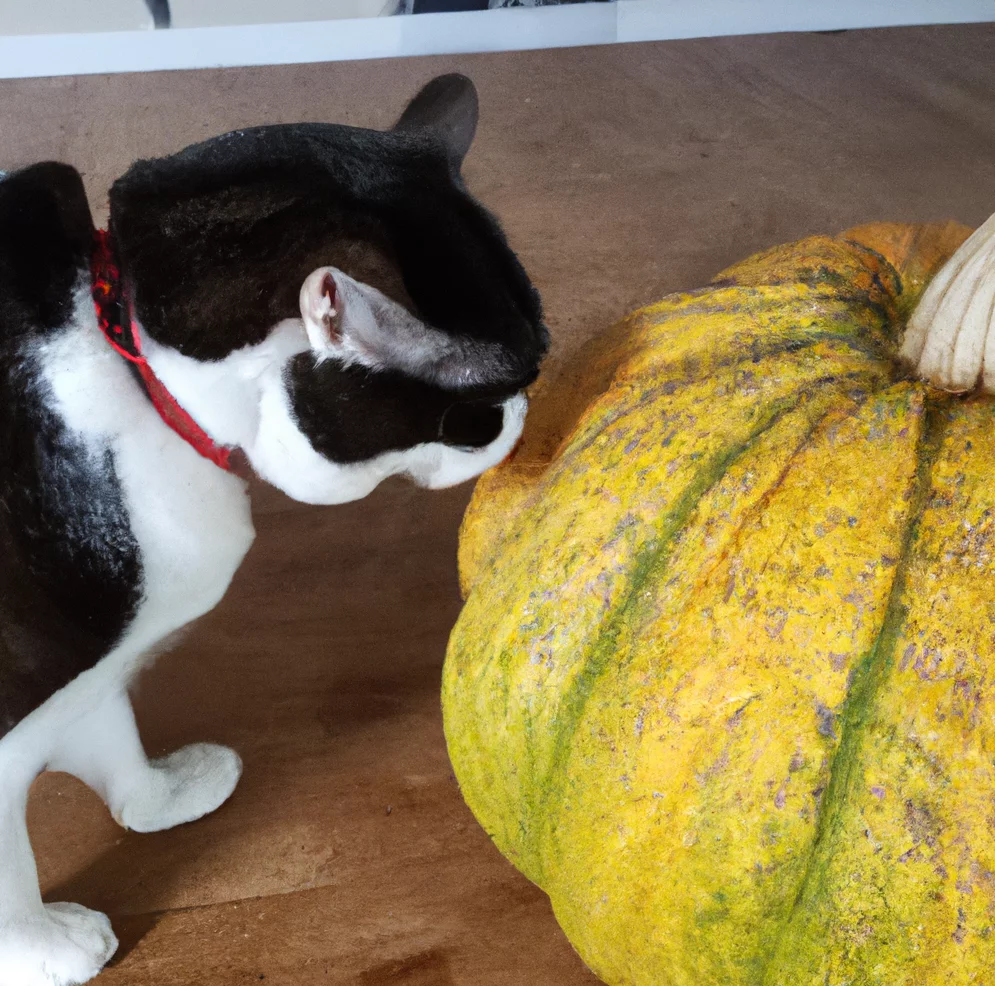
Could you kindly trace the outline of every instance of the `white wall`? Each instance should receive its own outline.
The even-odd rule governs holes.
[[[76,32],[99,32],[129,30],[149,30],[154,27],[152,14],[144,0],[0,0],[0,35],[46,34],[57,31]]]
[[[174,28],[168,30],[36,35],[0,38],[0,78],[44,76],[266,64],[302,63],[382,57],[527,49],[738,34],[843,29],[917,24],[995,21],[995,0],[620,0],[616,2],[348,20]],[[44,3],[56,0],[0,0],[0,36],[6,12],[23,3]],[[280,0],[270,0],[278,10],[290,9]],[[75,0],[79,3],[102,3],[106,0]],[[237,17],[238,4],[226,6]]]
[[[375,17],[394,14],[398,7],[398,0],[277,0],[174,0],[169,0],[172,28],[204,27],[211,26],[306,22],[363,17]]]

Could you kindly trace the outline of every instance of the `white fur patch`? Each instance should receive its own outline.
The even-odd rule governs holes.
[[[0,925],[0,986],[76,986],[93,978],[116,951],[118,943],[107,916],[77,904],[55,903],[42,906],[38,912],[23,913],[14,921]]]
[[[48,764],[49,769],[68,772],[81,779],[102,797],[117,822],[125,828],[141,832],[160,831],[195,820],[215,810],[231,795],[241,775],[241,760],[235,752],[225,747],[206,743],[192,744],[158,760],[149,761],[141,744],[130,701],[125,692],[110,693],[100,705],[67,727]]]
[[[50,387],[56,413],[95,459],[111,451],[143,567],[142,597],[134,619],[117,646],[94,667],[80,675],[0,738],[0,986],[72,986],[93,977],[113,953],[117,944],[106,917],[73,904],[42,905],[24,816],[28,789],[35,776],[48,766],[73,772],[102,795],[121,824],[145,832],[189,821],[215,809],[232,793],[242,768],[237,754],[223,747],[197,743],[156,762],[146,759],[127,696],[127,684],[164,639],[217,605],[254,537],[245,483],[206,460],[161,420],[127,366],[99,334],[88,290],[79,289],[74,323],[26,355]],[[320,456],[294,422],[284,381],[286,362],[310,346],[301,320],[289,320],[276,327],[264,343],[241,350],[220,361],[205,364],[144,339],[145,353],[160,379],[214,441],[243,448],[259,475],[301,501],[329,504],[359,499],[390,475],[406,474],[425,487],[437,488],[464,482],[508,456],[522,432],[527,402],[521,394],[503,402],[504,426],[497,440],[480,450],[463,451],[435,442],[381,455],[363,464],[338,465]]]
[[[436,489],[467,481],[502,461],[511,452],[523,429],[527,401],[521,394],[504,401],[504,428],[494,443],[477,450],[462,450],[440,443],[425,443],[409,449],[387,452],[361,463],[337,464],[319,454],[296,424],[283,378],[289,360],[311,347],[302,320],[294,319],[281,322],[263,343],[238,350],[221,361],[200,362],[147,339],[142,346],[155,372],[182,405],[216,442],[241,446],[259,476],[297,500],[313,504],[333,505],[361,499],[389,476],[406,475],[423,487]]]
[[[27,791],[33,778],[50,764],[72,769],[105,796],[122,821],[149,829],[191,819],[216,807],[230,792],[238,778],[238,756],[217,747],[192,747],[157,765],[145,759],[126,695],[127,684],[160,641],[217,605],[254,536],[244,482],[214,466],[165,425],[121,359],[100,335],[88,291],[78,292],[76,322],[26,356],[48,384],[64,424],[96,457],[111,449],[143,567],[142,597],[134,620],[117,646],[96,666],[80,675],[0,738],[0,986],[61,986],[83,982],[95,974],[117,946],[105,917],[70,904],[43,907],[24,819]]]

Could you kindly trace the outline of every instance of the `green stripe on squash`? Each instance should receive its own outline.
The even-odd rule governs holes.
[[[442,683],[446,736],[462,793],[499,848],[549,894],[560,923],[586,962],[611,986],[816,986],[980,983],[995,964],[995,718],[985,710],[995,695],[995,418],[990,397],[955,398],[912,379],[898,358],[904,320],[933,275],[969,232],[949,226],[874,226],[770,250],[723,273],[713,289],[673,297],[632,316],[567,366],[539,381],[523,446],[513,459],[481,480],[461,531],[460,562],[466,605],[452,636]]]

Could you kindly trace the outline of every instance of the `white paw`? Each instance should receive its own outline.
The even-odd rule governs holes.
[[[131,790],[113,810],[114,817],[123,827],[140,832],[155,832],[198,819],[218,808],[232,793],[241,775],[242,763],[237,753],[229,748],[214,744],[191,744],[163,758],[152,761],[140,784]]]
[[[18,919],[0,927],[0,986],[76,986],[94,978],[116,950],[118,943],[107,917],[103,914],[72,903],[55,903],[46,905],[44,913]]]

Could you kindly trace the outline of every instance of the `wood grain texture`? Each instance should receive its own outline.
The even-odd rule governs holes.
[[[141,683],[140,719],[151,750],[161,753],[193,738],[230,742],[245,756],[246,773],[232,801],[215,816],[172,832],[144,837],[119,831],[93,796],[62,775],[42,778],[31,803],[31,828],[46,894],[108,909],[125,944],[107,984],[257,983],[430,986],[585,986],[594,982],[565,942],[542,895],[504,862],[462,804],[444,753],[438,691],[445,640],[458,612],[456,530],[470,491],[426,494],[397,483],[359,504],[324,511],[298,506],[264,489],[257,498],[258,542],[224,603]],[[102,219],[107,185],[136,157],[163,154],[225,129],[276,121],[327,120],[386,127],[417,87],[438,71],[467,71],[481,92],[481,128],[465,169],[470,186],[500,217],[545,298],[557,365],[628,311],[675,291],[704,284],[718,269],[770,245],[879,219],[909,222],[953,218],[975,226],[995,208],[995,110],[990,98],[995,28],[974,26],[700,41],[480,56],[0,83],[0,169],[50,157],[81,168],[96,213]]]

